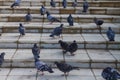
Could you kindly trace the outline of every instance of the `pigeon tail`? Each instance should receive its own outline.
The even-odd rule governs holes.
[[[79,67],[72,67],[72,69],[79,70]]]
[[[53,37],[53,34],[51,34],[50,37]]]

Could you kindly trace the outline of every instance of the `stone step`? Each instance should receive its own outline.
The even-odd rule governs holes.
[[[75,14],[71,16],[75,17],[74,18],[74,22],[79,23],[89,23],[93,22],[93,20],[95,17],[101,19],[105,20],[104,21],[104,22],[109,23],[119,23],[120,21],[120,16],[116,16],[106,15],[88,15],[80,14],[82,15],[76,14]],[[0,21],[3,22],[24,22],[25,20],[25,18],[24,18],[26,14],[0,14],[1,18],[0,16]],[[41,14],[32,14],[33,17],[32,22],[49,22],[47,18],[46,19],[46,15],[44,16],[39,15]],[[61,22],[67,22],[67,20],[66,20],[68,16],[68,14],[60,14],[62,15],[56,14],[51,15],[61,20]]]
[[[17,14],[24,13],[25,14],[29,11],[33,14],[37,14],[35,13],[40,14],[40,6],[37,7],[33,6],[32,7],[26,6],[28,7],[24,6],[22,8],[22,6],[18,8],[13,9],[8,6],[0,6],[0,13],[3,14],[9,13],[10,14]],[[116,8],[102,7],[90,7],[88,10],[88,14],[99,14],[103,15],[101,14],[112,15],[119,15],[120,13],[120,8]],[[65,9],[61,7],[52,8],[50,7],[46,7],[47,10],[52,14],[78,14],[82,13],[83,8],[81,7],[74,8],[72,7],[65,8]]]
[[[95,34],[99,33],[99,30],[95,23],[82,23],[84,24],[80,23],[74,23],[74,26],[69,26],[69,24],[67,23],[63,23],[64,25],[63,33],[68,33],[72,34],[76,33],[74,34],[79,33],[97,33]],[[24,26],[26,29],[26,33],[51,33],[55,27],[59,26],[61,24],[59,23],[53,23],[51,26],[50,23],[44,23],[32,22],[28,23],[24,22],[21,22]],[[18,31],[19,22],[0,22],[0,32],[3,33],[17,33]],[[101,27],[101,32],[103,33],[107,33],[105,32],[109,29],[107,28],[110,27],[116,32],[114,33],[120,34],[120,24],[118,23],[104,23]]]
[[[89,4],[89,6],[94,7],[94,6],[97,7],[120,7],[119,3],[120,5],[120,1],[118,0],[115,1],[115,0],[114,1],[110,0],[112,1],[108,0],[110,1],[106,0],[93,1],[95,0],[91,1],[89,1],[87,0]],[[37,1],[30,0],[26,0],[21,2],[21,6],[42,6],[40,5],[50,6],[50,0],[48,1],[49,0],[45,1],[46,0],[41,1],[37,0]],[[4,1],[0,1],[0,5],[3,6],[9,6],[15,1],[6,1],[8,2]],[[56,6],[62,6],[62,1],[58,0],[56,2]],[[67,6],[72,6],[72,4],[73,0],[72,1],[68,0],[67,2]],[[83,1],[78,1],[80,0],[76,1],[78,2],[78,7],[82,6],[83,5]]]
[[[62,40],[68,42],[73,42],[73,40],[76,40],[78,44],[78,48],[81,49],[118,49],[119,51],[120,47],[120,35],[118,34],[116,34],[115,41],[113,42],[109,42],[105,34],[62,34],[61,38],[56,37],[55,39],[49,37],[50,33],[26,33],[26,35],[25,36],[21,36],[20,38],[19,33],[2,33],[0,39],[0,48],[9,48],[7,49],[12,48],[12,49],[15,48],[22,49],[27,48],[25,49],[31,48],[32,48],[32,47],[34,43],[38,43],[39,44],[41,48],[46,49],[53,49],[60,48],[60,45],[58,43],[59,40]]]
[[[95,50],[89,49],[80,49],[75,52],[76,55],[74,56],[72,56],[68,53],[67,53],[64,55],[63,56],[62,49],[40,49],[41,51],[40,56],[40,60],[41,60],[47,63],[53,67],[57,67],[54,64],[55,61],[64,61],[72,65],[79,66],[77,67],[84,68],[102,68],[100,69],[110,66],[117,68],[120,68],[120,50],[97,50],[93,49]],[[0,52],[4,52],[6,53],[5,58],[5,60],[2,66],[0,67],[4,68],[2,67],[20,68],[24,67],[26,68],[30,68],[34,67],[34,62],[33,55],[31,49],[0,49]]]
[[[0,74],[0,78],[1,76],[2,80],[22,80],[20,79],[25,80],[50,80],[48,79],[53,80],[104,80],[101,76],[101,74],[103,70],[104,69],[86,69],[74,70],[69,73],[69,76],[61,76],[63,73],[57,69],[56,68],[52,69],[54,70],[54,73],[43,72],[46,74],[43,76],[42,75],[41,77],[40,72],[36,78],[36,69],[34,68],[1,68],[0,71],[1,69]],[[87,71],[87,75],[86,73]]]

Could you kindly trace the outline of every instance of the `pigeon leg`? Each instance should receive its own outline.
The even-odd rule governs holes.
[[[67,77],[69,74],[69,72],[67,72],[66,75]]]
[[[43,76],[44,75],[43,70],[41,75]]]
[[[100,33],[101,35],[101,26],[99,24],[98,27]]]

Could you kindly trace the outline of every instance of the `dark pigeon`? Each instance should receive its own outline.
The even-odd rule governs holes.
[[[39,57],[40,51],[40,50],[36,43],[35,43],[32,49],[32,54],[33,52],[34,59],[38,59],[40,56]]]
[[[21,35],[25,35],[25,28],[20,22],[18,29],[18,30],[20,34]]]
[[[58,41],[58,42],[63,50],[63,53],[66,49],[67,51],[68,45],[69,47],[68,43],[61,40]]]
[[[21,0],[15,0],[15,1],[11,6],[12,9],[14,6],[20,6]]]
[[[102,20],[100,20],[96,18],[94,18],[94,21],[98,28],[99,28],[101,34],[101,25],[105,22]]]
[[[74,53],[76,50],[77,52],[78,46],[75,40],[74,39],[73,43],[70,44],[67,49],[64,53],[69,52],[70,52],[72,56],[76,55]]]
[[[66,8],[67,6],[67,0],[63,0],[62,3],[63,8]]]
[[[62,33],[63,28],[63,24],[59,25],[61,26],[55,28],[51,34],[50,37],[59,36],[59,38]]]
[[[112,27],[109,27],[107,33],[106,34],[110,42],[111,41],[115,41],[115,32],[110,28]]]
[[[52,16],[51,15],[49,12],[46,12],[47,16],[47,18],[51,23],[52,24],[54,22],[62,22],[56,18]]]
[[[52,7],[56,7],[56,4],[54,0],[51,0],[50,4]]]
[[[73,7],[77,7],[77,0],[75,0],[72,4]]]
[[[32,17],[30,13],[31,12],[28,12],[25,17],[25,21],[28,22],[32,21]]]
[[[65,63],[66,62],[56,62],[58,61],[54,62],[59,70],[63,72],[64,72],[65,75],[68,75],[69,72],[73,70],[79,70],[79,68],[77,67],[75,67]]]
[[[42,15],[46,14],[46,8],[42,5],[40,9],[41,16]]]
[[[83,11],[85,14],[88,10],[89,5],[87,1],[85,0],[84,0],[83,7]]]
[[[3,64],[4,60],[5,53],[3,51],[0,56],[0,66]]]
[[[47,64],[43,62],[38,59],[36,59],[35,62],[35,66],[38,72],[41,71],[43,76],[45,74],[42,72],[47,71],[50,73],[54,73],[54,72],[51,67],[47,65]]]
[[[111,67],[109,67],[105,68],[102,72],[102,74],[101,74],[104,79],[109,80],[116,80],[120,79],[120,73],[115,69]]]
[[[74,25],[74,21],[72,15],[70,13],[67,19],[68,24],[69,22],[69,26],[73,26]]]

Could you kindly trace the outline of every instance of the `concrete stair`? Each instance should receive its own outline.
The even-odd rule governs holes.
[[[39,75],[36,79],[36,70],[33,68],[11,68],[13,69],[7,68],[3,68],[1,69],[0,69],[2,73],[0,73],[0,78],[1,76],[2,80],[21,80],[19,79],[26,80],[80,80],[78,79],[83,80],[104,80],[101,76],[102,69],[85,69],[75,70],[70,72],[69,76],[61,76],[61,74],[64,74],[56,69],[52,69],[56,72],[52,74],[50,74],[47,72],[46,71],[44,76],[40,76],[40,73]],[[87,71],[87,75],[86,73]]]
[[[120,47],[120,35],[118,34],[116,34],[115,42],[109,42],[106,36],[106,34],[62,34],[61,38],[57,38],[56,36],[56,39],[51,38],[49,37],[50,33],[43,34],[41,33],[42,34],[38,33],[29,33],[22,37],[19,37],[19,33],[3,33],[2,35],[1,33],[0,41],[1,45],[0,48],[17,48],[15,49],[19,48],[17,49],[21,48],[20,49],[28,48],[32,48],[33,44],[36,43],[40,44],[41,46],[39,47],[47,49],[51,48],[49,49],[58,48],[56,49],[60,48],[60,45],[58,43],[59,40],[62,40],[68,42],[73,42],[71,41],[76,40],[78,44],[78,48],[83,49],[118,49],[119,51]],[[32,40],[31,38],[32,36]]]
[[[99,68],[99,69],[107,67],[108,65],[111,66],[112,66],[119,69],[120,65],[120,55],[119,57],[120,50],[99,50],[95,49],[97,50],[91,49],[80,49],[74,53],[76,54],[75,56],[71,56],[70,53],[66,53],[64,56],[61,49],[41,49],[40,60],[44,61],[50,65],[53,65],[51,66],[55,67],[54,62],[55,61],[65,61],[70,64],[77,66],[81,68]],[[31,51],[31,49],[0,49],[0,52],[6,52],[5,61],[5,63],[1,66],[3,67],[10,68],[8,67],[17,68],[15,67],[20,68],[29,68],[34,67],[34,62],[33,55]],[[47,57],[48,56],[50,57]]]
[[[27,6],[21,6],[20,8],[16,8],[12,9],[8,6],[3,6],[5,7],[1,6],[0,7],[0,12],[4,14],[9,13],[14,14],[18,14],[23,13],[21,14],[26,13],[29,11],[33,14],[37,14],[35,13],[39,14],[40,12],[40,6],[29,6],[31,7]],[[119,15],[120,13],[120,8],[118,7],[89,7],[88,12],[86,13],[93,14],[100,14],[103,15],[101,14],[110,15]],[[48,9],[46,10],[49,10],[51,14],[82,14],[82,13],[83,8],[81,7],[72,8],[74,7],[68,7],[64,9],[63,7],[59,7],[53,8],[48,6],[44,7]]]
[[[14,0],[0,0],[0,53],[5,52],[6,53],[5,57],[5,61],[1,67],[0,70],[0,78],[3,80],[58,80],[104,80],[101,76],[102,69],[109,66],[111,66],[120,70],[120,0],[87,0],[89,3],[90,7],[87,14],[83,14],[82,11],[82,5],[83,1],[82,0],[78,0],[78,7],[75,8],[71,7],[72,3],[73,0],[68,0],[68,7],[65,9],[63,9],[61,4],[61,0],[55,0],[57,3],[57,7],[53,8],[49,5],[50,0],[22,0],[21,6],[16,8],[12,9],[10,7]],[[34,43],[37,43],[39,46],[41,51],[40,56],[40,60],[41,60],[45,62],[52,66],[55,73],[51,74],[47,73],[46,71],[44,76],[40,76],[40,73],[36,78],[36,70],[34,67],[34,62],[33,55],[31,49],[32,48]],[[50,22],[46,19],[46,15],[42,16],[40,14],[39,10],[41,5],[45,5],[52,15],[61,20],[64,25],[63,33],[60,38],[56,37],[55,39],[49,37],[50,33],[52,32],[54,28],[60,25],[60,23],[56,23],[50,24]],[[69,76],[61,76],[62,72],[59,71],[53,63],[55,62],[53,61],[65,61],[70,64],[73,65],[77,66],[81,69],[79,70],[75,70],[70,72]],[[65,41],[69,43],[73,42],[73,40],[76,40],[78,44],[79,49],[75,52],[76,56],[71,56],[69,52],[64,55],[60,46],[58,43],[59,39]],[[107,32],[108,27],[112,27],[116,34],[115,41],[113,42],[109,42],[106,36],[106,30]],[[105,23],[101,26],[101,33],[100,35],[99,30],[93,21],[94,17],[101,19],[103,19]],[[25,26],[26,30],[26,35],[21,37],[19,33],[18,34],[18,29],[19,23],[21,23]],[[75,22],[74,26],[69,26],[66,19],[71,12]],[[28,11],[30,11],[33,17],[33,20],[29,23],[25,22],[24,16],[25,16]]]

